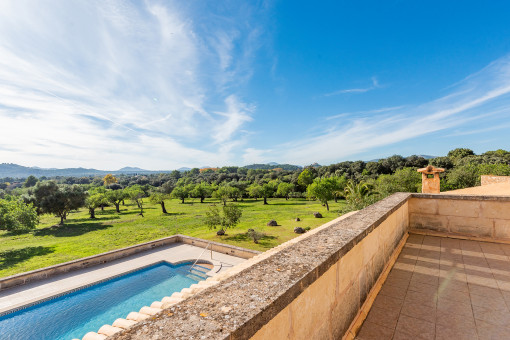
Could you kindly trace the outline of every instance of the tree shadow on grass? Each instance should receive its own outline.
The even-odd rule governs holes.
[[[39,246],[35,247],[27,247],[19,249],[8,250],[0,252],[0,271],[11,267],[17,264],[28,260],[33,257],[38,256],[46,255],[54,252],[55,251],[54,247],[48,247]]]
[[[47,228],[39,229],[34,231],[34,236],[45,236],[66,237],[79,236],[84,234],[90,232],[98,230],[103,230],[114,226],[110,224],[104,224],[97,222],[91,221],[87,223],[77,223],[69,222],[68,224],[60,225],[55,225]]]
[[[282,202],[272,202],[269,198],[268,200],[268,205],[278,205],[287,206],[302,205],[306,205],[309,203],[303,202],[290,201]]]
[[[140,209],[138,208],[134,209],[136,210],[132,210],[126,211],[121,209],[121,215],[134,215],[132,214],[138,215],[140,213]],[[149,210],[153,210],[157,208],[152,207],[146,208],[144,206],[143,210],[144,212]]]
[[[172,212],[162,213],[161,211],[161,215],[164,216],[171,216],[186,215],[186,213],[182,212]]]
[[[239,233],[231,236],[227,236],[223,239],[230,241],[237,242],[244,242],[249,241],[253,242],[252,238],[246,233]],[[265,235],[258,240],[258,244],[263,246],[264,247],[270,247],[275,246],[270,242],[278,238],[276,236],[266,235]]]
[[[17,236],[25,234],[27,234],[33,231],[32,229],[20,229],[22,230],[18,230],[6,231],[6,232],[1,234],[0,237],[8,237]]]
[[[87,218],[74,218],[68,220],[72,223],[79,222],[93,222],[107,220],[111,220],[120,219],[120,216],[116,215],[112,216],[96,217],[95,219]]]

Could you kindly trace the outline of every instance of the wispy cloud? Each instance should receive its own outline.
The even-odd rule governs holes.
[[[497,125],[502,121],[507,121],[510,113],[510,56],[506,56],[492,63],[480,71],[459,82],[450,94],[436,100],[419,105],[411,106],[400,106],[357,112],[349,114],[338,115],[326,118],[327,124],[322,131],[307,137],[303,137],[275,147],[272,152],[262,150],[258,150],[258,155],[264,155],[266,161],[273,159],[279,159],[284,162],[293,162],[299,164],[309,164],[316,161],[327,164],[373,149],[427,135],[440,131],[451,129],[478,121],[487,124]],[[359,112],[366,113],[379,113],[375,119],[372,115],[359,116]],[[330,125],[334,118],[344,117],[334,126]]]
[[[99,167],[110,168],[128,164],[156,168],[169,168],[198,163],[228,164],[234,156],[232,146],[239,147],[244,125],[250,122],[254,107],[244,102],[229,83],[245,79],[252,55],[258,46],[255,26],[247,28],[248,22],[222,20],[211,33],[204,28],[197,9],[170,2],[148,1],[134,4],[121,1],[107,1],[93,4],[85,2],[62,2],[51,5],[19,0],[3,1],[0,7],[0,123],[2,129],[0,136],[0,158],[17,163],[45,166],[85,166],[92,163]],[[255,9],[243,8],[239,15],[245,16]],[[246,41],[245,45],[233,44],[237,40]],[[215,21],[222,16],[213,14]],[[87,150],[80,149],[86,144]]]
[[[400,106],[388,107],[378,109],[368,110],[350,112],[346,112],[331,116],[326,117],[325,119],[328,120],[336,119],[341,118],[350,117],[355,115],[356,116],[369,115],[381,113],[391,111],[396,111],[406,107],[403,105]]]
[[[368,87],[362,88],[355,88],[343,89],[324,94],[321,96],[325,97],[334,96],[342,94],[357,93],[364,93],[375,89],[380,87],[378,80],[375,76],[371,78],[372,85]]]

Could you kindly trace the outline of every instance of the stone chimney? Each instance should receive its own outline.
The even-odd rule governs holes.
[[[429,164],[426,168],[422,168],[417,170],[417,171],[422,173],[422,193],[440,193],[440,182],[439,173],[446,171],[441,168],[437,168]]]

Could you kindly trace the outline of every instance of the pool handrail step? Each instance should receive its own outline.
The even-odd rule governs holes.
[[[204,253],[211,244],[211,242],[208,242],[208,243],[200,255],[194,262],[189,271],[191,272],[191,271],[197,264],[197,263],[200,259]],[[210,249],[210,256],[211,260],[213,259],[212,254],[212,246]]]

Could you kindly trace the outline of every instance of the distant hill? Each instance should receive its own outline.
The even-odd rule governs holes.
[[[109,173],[116,175],[123,174],[146,174],[172,172],[168,170],[156,171],[147,170],[135,167],[125,167],[118,170],[109,171],[105,170],[90,169],[84,168],[73,168],[57,169],[55,168],[47,169],[36,167],[27,167],[10,163],[0,163],[0,178],[8,177],[17,178],[25,178],[31,175],[38,177],[46,176],[45,177],[67,176],[71,177],[94,176],[103,176]]]
[[[297,170],[302,169],[302,167],[297,165],[285,164],[280,164],[273,162],[265,164],[254,164],[243,166],[243,168],[251,169],[256,170],[262,169],[263,170],[271,170],[276,168],[280,168],[284,170]]]
[[[178,172],[184,172],[189,171],[192,169],[187,167],[186,167],[182,167],[176,170],[180,171]]]
[[[149,171],[136,167],[125,167],[118,170],[116,171],[120,172],[144,172]]]
[[[425,158],[426,159],[431,159],[439,157],[440,156],[424,155],[416,155],[416,156]],[[372,159],[374,160],[369,160],[369,162],[377,162],[381,159]]]

